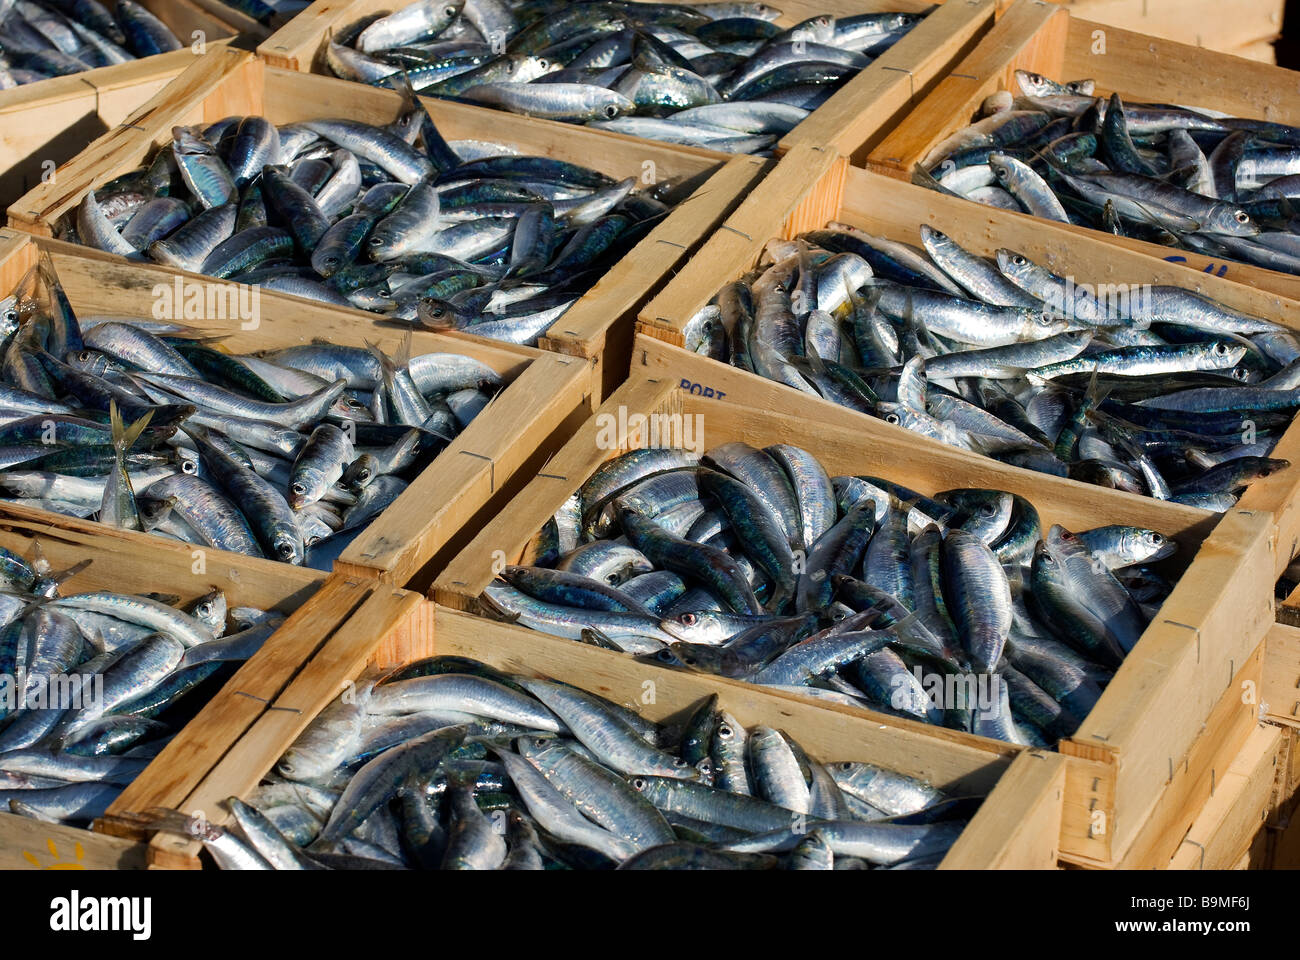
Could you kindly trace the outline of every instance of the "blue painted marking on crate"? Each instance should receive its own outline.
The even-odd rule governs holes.
[[[690,380],[686,378],[681,378],[679,387],[693,394],[705,397],[722,399],[726,395],[724,391],[718,390]]]

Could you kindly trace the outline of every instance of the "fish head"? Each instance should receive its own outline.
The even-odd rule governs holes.
[[[291,479],[286,499],[293,510],[298,511],[319,498],[325,486],[323,474],[319,470],[308,467],[298,467]]]
[[[85,349],[68,352],[65,358],[68,365],[78,370],[102,377],[114,366],[108,356],[95,350]]]
[[[1167,558],[1176,552],[1177,544],[1156,531],[1147,529],[1133,528],[1124,532],[1126,554],[1137,558],[1139,562],[1150,562]]]
[[[452,303],[444,299],[426,297],[420,299],[417,304],[417,318],[422,325],[434,330],[465,327],[471,318],[462,315]]]
[[[1057,315],[1049,308],[1038,310],[1026,308],[1026,322],[1024,332],[1028,339],[1040,340],[1067,332],[1070,326],[1070,321]]]
[[[346,488],[358,493],[371,483],[378,474],[379,466],[376,458],[369,454],[363,454],[344,470],[340,483]]]
[[[711,673],[718,673],[723,665],[724,653],[721,648],[707,645],[679,642],[668,645],[672,656],[683,665],[690,668]]]
[[[1003,248],[996,251],[996,259],[999,270],[1007,277],[1018,284],[1022,280],[1028,280],[1036,266],[1028,257],[1014,250]]]
[[[686,642],[717,645],[734,636],[746,627],[752,625],[752,618],[739,618],[734,614],[710,610],[685,611],[670,618],[663,618],[659,624],[664,631]]]
[[[373,422],[373,417],[367,405],[355,397],[347,393],[342,393],[334,400],[327,412],[346,420],[356,421]]]
[[[1047,96],[1057,91],[1059,85],[1041,74],[1028,70],[1018,69],[1014,72],[1016,80],[1023,94],[1027,96]]]
[[[1215,340],[1207,346],[1207,357],[1216,369],[1227,369],[1235,367],[1245,357],[1247,350],[1246,346],[1223,340]]]
[[[277,560],[295,565],[302,565],[305,559],[304,548],[300,533],[295,525],[283,524],[278,524],[272,532],[271,539],[272,552]]]
[[[227,598],[223,590],[215,588],[195,601],[189,612],[194,617],[215,630],[224,630],[225,626],[228,607]]]
[[[1218,204],[1213,208],[1202,227],[1203,232],[1224,234],[1239,237],[1251,237],[1260,234],[1260,228],[1246,210],[1229,204]]]
[[[1031,568],[1031,575],[1034,583],[1058,585],[1064,582],[1064,571],[1061,559],[1046,540],[1041,540],[1035,545]]]

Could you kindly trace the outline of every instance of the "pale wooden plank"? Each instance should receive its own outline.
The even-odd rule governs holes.
[[[1062,813],[1068,760],[1058,754],[1029,749],[1018,756],[940,864],[940,870],[1030,869],[1057,869]]]
[[[1261,703],[1265,706],[1268,717],[1272,722],[1284,724],[1294,728],[1300,728],[1300,629],[1275,623],[1270,629],[1266,637],[1264,671],[1261,693]]]
[[[1261,679],[1263,655],[1262,644],[1236,675],[1233,682],[1225,691],[1205,724],[1205,732],[1196,739],[1185,757],[1175,765],[1172,777],[1150,811],[1142,817],[1139,833],[1115,865],[1121,869],[1164,869],[1200,811],[1221,786],[1224,776],[1254,730],[1259,726],[1257,693]]]
[[[42,822],[0,811],[0,870],[140,870],[146,867],[146,848],[143,844],[59,824]]]
[[[1249,851],[1253,839],[1264,828],[1277,758],[1282,745],[1283,731],[1268,724],[1260,724],[1255,728],[1191,826],[1168,865],[1168,869],[1232,869]]]
[[[1191,45],[1240,55],[1240,48],[1265,36],[1275,35],[1281,31],[1285,0],[1235,0],[1230,5],[1213,0],[1068,0],[1065,4],[1073,16],[1103,25]]]

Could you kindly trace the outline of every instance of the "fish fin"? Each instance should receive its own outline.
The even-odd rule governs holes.
[[[364,341],[365,347],[379,362],[385,375],[391,375],[396,372],[396,367],[392,359],[388,357],[378,345],[368,340]]]
[[[582,629],[580,638],[581,642],[594,646],[621,652],[622,648],[615,644],[611,638],[602,631],[597,628],[588,626]]]
[[[74,577],[92,565],[93,560],[89,559],[85,559],[62,571],[49,577],[53,582],[60,585]]]
[[[32,569],[42,577],[45,577],[51,569],[51,565],[39,540],[34,539],[29,551]]]
[[[930,172],[926,171],[922,165],[918,163],[913,168],[911,183],[952,197],[962,197],[962,195],[946,187],[933,176]]]
[[[129,427],[124,427],[120,414],[116,407],[116,401],[110,401],[110,414],[113,430],[113,442],[119,457],[123,457],[132,448],[152,419],[155,410],[151,409]]]
[[[515,623],[520,619],[521,613],[507,611],[498,605],[486,593],[479,596],[476,602],[480,605],[480,614],[502,622]]]

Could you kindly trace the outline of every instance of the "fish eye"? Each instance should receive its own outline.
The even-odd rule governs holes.
[[[181,470],[184,475],[193,475],[197,473],[198,468],[196,462],[192,460],[186,459],[181,461]]]
[[[630,782],[632,786],[639,791],[644,790],[647,785],[645,778],[637,777]]]
[[[550,65],[550,61],[544,58],[540,58],[537,62],[538,62],[538,66],[542,69],[549,69]]]
[[[698,620],[696,614],[688,612],[680,615],[678,619],[681,624],[687,626],[692,626],[696,624]]]
[[[1016,254],[1011,259],[1013,264],[1019,266],[1023,266],[1028,262],[1026,258],[1022,255]]]
[[[847,772],[852,770],[853,766],[852,762],[844,761],[839,764],[839,768],[843,771]]]
[[[307,492],[306,486],[301,483],[293,483],[291,486],[291,492],[296,495],[305,495]]]
[[[897,413],[891,413],[886,415],[884,419],[888,423],[895,425],[899,425],[901,423],[901,419]]]
[[[286,560],[291,559],[295,553],[295,549],[292,543],[285,542],[280,544],[276,549],[277,554],[282,558]]]
[[[379,237],[371,237],[368,243],[372,246],[381,246],[384,244],[384,240]]]
[[[455,17],[458,13],[457,8],[453,6],[449,6],[444,9],[444,14],[449,17]]]
[[[1246,369],[1237,368],[1232,371],[1232,378],[1245,382],[1249,377],[1249,373]]]
[[[693,657],[683,657],[682,660],[683,663],[689,666],[693,666],[697,665],[697,660]]]
[[[996,515],[996,507],[991,503],[985,503],[980,506],[980,513],[986,517],[992,517]]]
[[[994,167],[995,176],[999,179],[1005,180],[1007,176],[1007,167],[1000,165]]]
[[[358,479],[364,480],[368,480],[372,474],[368,468],[364,468],[358,472]]]
[[[674,758],[673,762],[673,766],[678,768],[682,768],[687,766],[686,760],[679,758]]]
[[[1249,222],[1249,215],[1244,211],[1238,211],[1233,215],[1237,222],[1244,224]]]
[[[606,106],[603,111],[606,116],[612,119],[617,117],[619,114],[619,109],[617,105],[611,103]]]
[[[728,724],[721,724],[718,729],[718,736],[729,740],[733,735],[733,730]]]
[[[1222,342],[1217,342],[1212,346],[1212,351],[1215,355],[1222,356],[1227,355],[1228,351],[1227,345]]]

